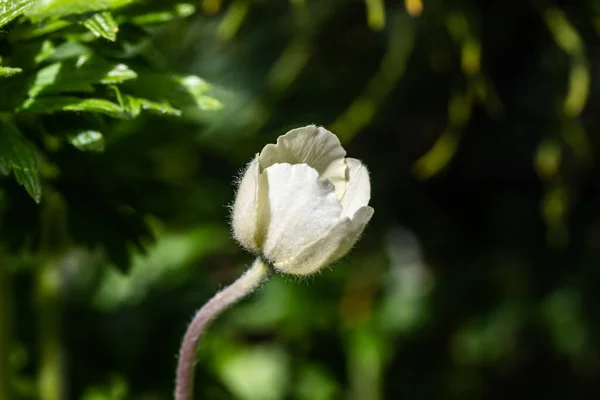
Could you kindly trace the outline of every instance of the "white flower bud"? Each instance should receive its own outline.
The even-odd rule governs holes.
[[[352,158],[345,158],[346,153],[337,137],[326,129],[312,125],[292,130],[277,139],[277,144],[268,144],[249,164],[240,181],[232,213],[232,223],[234,238],[247,249],[260,254],[281,272],[298,275],[308,275],[337,260],[347,253],[355,243],[369,221],[374,211],[368,204],[370,197],[370,183],[368,171],[360,161]]]

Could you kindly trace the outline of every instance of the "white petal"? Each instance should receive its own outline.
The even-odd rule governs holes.
[[[343,148],[337,136],[324,128],[313,125],[291,130],[277,139],[277,144],[269,144],[262,149],[259,158],[261,171],[276,163],[307,164],[318,172],[320,177],[328,179],[334,184],[337,197],[341,199],[345,190],[347,168],[344,159],[346,152]]]
[[[280,263],[274,263],[274,267],[281,271],[298,275],[309,275],[330,264],[336,261],[345,255],[354,245],[360,236],[373,214],[373,209],[367,206],[359,209],[352,220],[345,218],[340,221],[323,237],[309,246],[305,248],[293,259],[284,264]]]
[[[349,176],[344,195],[341,200],[341,203],[343,208],[342,217],[352,217],[358,209],[365,206],[369,203],[371,191],[369,173],[366,167],[358,160],[351,158],[347,158],[346,163],[348,167],[348,174]]]
[[[261,188],[267,191],[268,202],[260,195],[259,200],[260,206],[259,221],[268,221],[264,229],[265,235],[262,251],[264,256],[283,272],[294,273],[295,259],[301,251],[326,236],[340,221],[342,207],[336,196],[333,185],[327,179],[320,179],[316,170],[305,164],[274,164],[266,169],[261,175]]]
[[[374,213],[374,209],[369,206],[364,206],[357,210],[352,217],[349,232],[340,244],[337,251],[332,256],[329,262],[333,262],[342,257],[351,250],[364,230]]]
[[[248,165],[239,184],[237,191],[234,205],[232,210],[231,221],[234,238],[243,246],[249,250],[254,251],[258,251],[258,246],[256,242],[257,222],[257,212],[258,202],[257,202],[259,178],[259,164],[257,155]]]

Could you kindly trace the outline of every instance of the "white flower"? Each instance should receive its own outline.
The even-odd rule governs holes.
[[[346,153],[337,137],[324,128],[312,125],[292,130],[277,139],[277,144],[268,144],[249,164],[240,181],[232,213],[233,236],[247,249],[260,254],[281,272],[299,275],[308,275],[337,260],[347,253],[355,243],[369,221],[374,211],[368,204],[370,197],[370,183],[368,169],[358,160],[345,157]]]

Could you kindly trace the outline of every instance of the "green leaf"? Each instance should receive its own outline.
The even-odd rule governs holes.
[[[4,67],[0,66],[0,77],[9,77],[22,72],[22,68]]]
[[[35,113],[46,114],[62,111],[91,112],[104,114],[114,118],[126,119],[130,117],[119,105],[104,99],[92,98],[82,99],[82,98],[63,96],[51,96],[47,97],[41,97],[29,99],[20,107],[19,111],[27,111]]]
[[[0,27],[6,24],[12,20],[17,17],[34,4],[37,0],[0,0]]]
[[[205,94],[212,88],[205,80],[193,75],[188,76],[178,76],[173,78],[174,82],[180,85],[179,90],[191,95],[194,100],[195,106],[202,110],[211,111],[221,109],[222,105],[219,101]]]
[[[61,61],[73,58],[80,57],[89,57],[93,55],[93,50],[81,43],[73,40],[69,40],[56,47],[49,59],[53,61]]]
[[[155,11],[143,14],[138,14],[127,20],[129,22],[139,25],[145,25],[165,23],[177,18],[184,18],[195,13],[196,8],[193,4],[185,3],[180,3],[175,5],[172,9]]]
[[[93,84],[112,84],[121,83],[127,80],[137,78],[137,73],[124,64],[116,63],[111,63],[98,57],[81,56],[76,60],[68,60],[52,64],[39,70],[32,85],[27,92],[30,97],[35,97],[42,93],[46,94],[53,93],[76,92],[93,92]]]
[[[164,102],[156,102],[149,100],[128,95],[121,95],[118,88],[114,87],[119,103],[117,104],[105,99],[91,98],[86,99],[67,96],[46,96],[27,99],[21,106],[19,111],[27,111],[35,113],[46,114],[63,111],[91,112],[104,114],[114,118],[125,119],[138,117],[142,110],[154,112],[161,114],[177,116],[181,116],[181,111]]]
[[[70,134],[69,141],[73,146],[82,151],[104,152],[104,138],[101,132],[90,130],[86,131],[82,131],[71,135]]]
[[[12,36],[17,39],[29,40],[50,34],[65,28],[73,24],[72,22],[63,20],[54,20],[39,24],[33,24],[21,25],[17,26],[13,32],[11,32]]]
[[[118,30],[118,26],[113,17],[111,13],[107,12],[102,12],[100,13],[96,13],[82,22],[83,25],[98,37],[102,37],[109,40],[115,42]]]
[[[168,102],[155,102],[147,99],[135,97],[127,94],[123,95],[118,87],[114,86],[110,88],[114,90],[118,101],[122,108],[133,118],[138,117],[142,110],[152,111],[161,114],[180,116],[182,111],[172,107]]]
[[[27,143],[24,140],[16,128],[9,124],[0,121],[0,173],[7,175],[12,171],[18,183],[23,185],[32,198],[39,204],[41,197],[41,185],[38,170],[38,160],[34,149]]]
[[[197,108],[203,110],[216,110],[222,108],[222,104],[217,100],[205,94],[211,90],[211,85],[202,79],[194,75],[186,76],[171,76],[150,72],[140,72],[137,80],[127,82],[125,86],[134,96],[154,101],[167,102],[178,108]]]
[[[222,109],[223,105],[220,101],[212,97],[204,95],[196,97],[196,100],[198,108],[205,111],[215,111],[221,109]]]
[[[51,41],[47,40],[45,40],[41,45],[40,49],[35,56],[34,60],[36,64],[38,64],[46,60],[53,55],[56,51],[56,49]]]
[[[172,107],[171,105],[165,102],[155,102],[145,99],[141,98],[137,98],[129,95],[124,95],[122,98],[123,103],[122,104],[123,107],[130,116],[135,118],[140,114],[142,110],[151,111],[162,114],[177,116],[181,116],[181,111]]]
[[[47,0],[38,2],[37,6],[28,10],[27,15],[35,22],[48,18],[62,18],[71,15],[103,11],[114,9],[133,3],[138,0]]]
[[[202,79],[198,77],[193,75],[187,76],[178,76],[173,78],[174,81],[183,87],[191,94],[195,97],[201,96],[209,91],[212,87],[207,82]]]

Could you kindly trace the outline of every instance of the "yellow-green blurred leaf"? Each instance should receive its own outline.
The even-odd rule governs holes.
[[[4,67],[0,66],[0,77],[9,77],[22,72],[22,68]]]
[[[579,119],[575,118],[570,118],[563,122],[563,125],[560,130],[561,136],[565,142],[570,148],[574,155],[582,160],[590,161],[593,155],[594,147],[584,127]]]
[[[253,346],[241,347],[234,350],[230,349],[219,354],[217,362],[217,372],[223,382],[235,396],[235,398],[242,400],[277,400],[284,399],[287,388],[290,382],[290,369],[289,356],[283,349],[273,346]]]
[[[453,157],[458,147],[458,135],[451,132],[445,132],[436,142],[432,148],[424,155],[413,164],[413,170],[416,176],[420,179],[427,179],[437,174],[447,166]]]
[[[223,105],[220,101],[214,98],[209,96],[203,95],[204,96],[199,96],[196,98],[196,102],[199,109],[206,111],[215,111],[220,109],[224,106]]]
[[[564,108],[566,113],[571,116],[576,116],[580,115],[587,101],[589,93],[591,77],[587,61],[580,58],[572,65],[569,76],[569,87],[564,104]]]
[[[217,34],[220,39],[226,41],[231,40],[239,30],[249,11],[250,5],[249,0],[235,0],[228,8],[217,30]]]
[[[541,201],[540,209],[546,224],[546,235],[548,243],[552,246],[559,248],[564,248],[569,243],[569,232],[567,226],[567,219],[570,206],[570,195],[565,186],[559,182],[555,184],[547,190]]]
[[[544,139],[538,146],[535,156],[535,166],[539,176],[545,179],[549,179],[557,175],[561,162],[562,150],[560,146],[555,140],[549,139]]]
[[[175,76],[174,81],[183,86],[188,92],[190,94],[194,96],[200,96],[204,94],[210,90],[211,86],[207,82],[202,79],[198,77],[193,75],[186,76],[176,77]]]
[[[461,63],[462,69],[465,74],[470,76],[475,74],[480,71],[481,55],[481,43],[478,39],[473,37],[468,37],[463,43],[461,49]]]
[[[386,17],[385,9],[385,5],[383,0],[365,0],[365,3],[367,11],[367,18],[368,24],[371,29],[375,31],[380,31],[385,27]]]
[[[558,46],[570,55],[575,55],[583,53],[584,45],[579,34],[575,28],[570,22],[563,11],[555,7],[550,7],[543,14],[544,19],[548,27]]]
[[[184,18],[194,14],[197,8],[193,4],[187,3],[180,3],[175,5],[172,9],[165,10],[136,15],[127,21],[139,25],[148,25],[168,22],[177,18]]]

